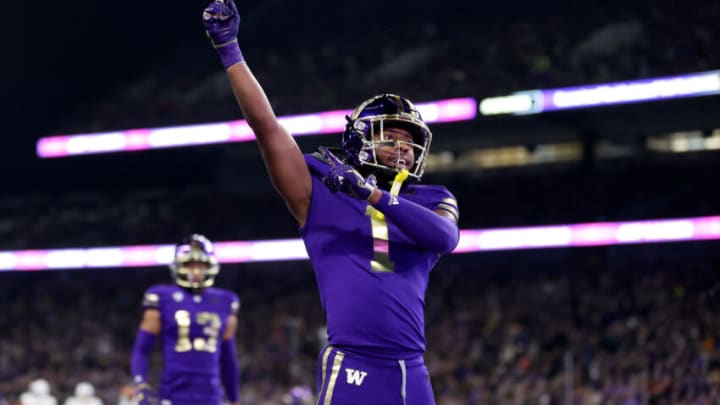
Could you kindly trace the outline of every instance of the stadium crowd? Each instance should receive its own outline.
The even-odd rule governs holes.
[[[427,298],[428,351],[426,357],[438,404],[720,404],[720,353],[717,347],[720,328],[720,263],[716,241],[702,244],[666,244],[626,247],[491,253],[450,256],[433,272]],[[129,382],[129,356],[134,332],[141,312],[139,302],[147,285],[170,280],[166,269],[141,269],[87,270],[0,274],[3,285],[13,285],[0,294],[4,314],[0,319],[0,391],[12,403],[30,382],[41,376],[49,381],[57,398],[69,396],[77,381],[90,381],[106,404],[115,404],[122,386]],[[237,291],[242,301],[237,347],[242,366],[241,404],[311,404],[315,378],[316,354],[324,342],[323,318],[311,270],[305,262],[226,265],[217,284]],[[306,400],[291,399],[291,393],[305,393]],[[155,357],[155,372],[161,359]]]
[[[720,6],[713,1],[682,3],[649,0],[592,2],[588,0],[566,3],[523,0],[510,3],[424,2],[408,7],[376,0],[354,5],[321,0],[311,11],[305,4],[279,1],[245,10],[240,35],[254,45],[242,48],[273,102],[276,112],[281,115],[348,108],[376,93],[395,92],[418,102],[454,97],[488,97],[521,90],[560,87],[679,74],[717,69],[720,63],[716,39],[719,35]],[[146,73],[110,88],[105,98],[88,102],[49,126],[53,133],[79,133],[235,119],[238,114],[223,71],[198,27],[197,42],[177,44],[172,52],[164,51],[165,59],[148,67]],[[308,28],[319,21],[337,21],[339,25],[330,36],[325,30]]]
[[[108,190],[63,193],[41,192],[0,198],[0,236],[5,250],[142,244],[169,243],[183,235],[198,231],[212,236],[216,240],[249,240],[297,237],[297,227],[270,185],[254,189],[249,183],[266,180],[261,173],[247,172],[232,180],[239,188],[225,188],[217,179],[224,175],[207,170],[204,183],[148,188],[134,188],[132,177]],[[712,153],[702,158],[689,156],[686,160],[676,157],[654,162],[614,161],[590,173],[570,167],[549,174],[540,169],[521,169],[492,172],[427,173],[424,180],[428,184],[445,184],[456,196],[464,209],[459,224],[462,229],[542,225],[583,222],[670,218],[715,215],[720,204],[720,192],[711,186],[718,165]]]

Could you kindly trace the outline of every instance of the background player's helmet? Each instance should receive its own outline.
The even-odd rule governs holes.
[[[414,149],[415,162],[410,171],[410,177],[420,182],[423,173],[432,137],[432,133],[424,122],[419,112],[412,102],[405,98],[392,94],[381,94],[366,100],[355,109],[351,115],[347,117],[348,121],[342,140],[342,145],[348,163],[358,168],[369,168],[372,173],[385,177],[394,176],[399,169],[382,164],[378,159],[375,152],[375,146],[384,142],[389,142],[381,139],[375,139],[375,134],[382,134],[384,129],[393,127],[406,129],[412,136],[414,141],[410,146]]]
[[[35,395],[40,396],[46,396],[50,394],[50,385],[48,381],[42,378],[40,378],[31,382],[29,386],[29,392]]]
[[[215,255],[212,244],[205,236],[198,234],[193,234],[184,238],[180,243],[176,245],[174,259],[170,265],[171,273],[176,283],[182,287],[195,289],[209,287],[213,285],[215,278],[219,272],[219,263]],[[193,277],[191,263],[203,263],[207,264],[207,268],[204,272],[203,277],[198,280]]]
[[[92,397],[94,396],[94,388],[92,384],[88,382],[79,382],[75,387],[74,392],[74,396],[79,398]]]

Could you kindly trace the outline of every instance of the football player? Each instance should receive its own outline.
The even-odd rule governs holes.
[[[239,300],[234,292],[212,287],[219,270],[219,264],[210,241],[204,235],[192,234],[176,245],[174,257],[170,267],[174,285],[155,285],[146,291],[143,302],[144,312],[132,352],[131,369],[135,387],[136,397],[140,404],[169,403],[176,405],[206,404],[219,405],[226,400],[234,404],[238,404],[239,382],[239,370],[234,339],[238,320]],[[148,384],[149,359],[156,338],[161,335],[163,363],[161,380],[156,394]]]
[[[246,64],[236,39],[240,20],[235,3],[217,0],[210,4],[203,12],[205,28],[224,66],[237,101],[256,138],[271,179],[297,222],[315,273],[327,322],[329,343],[319,356],[317,390],[318,404],[435,404],[434,398],[423,356],[426,343],[424,329],[424,298],[430,271],[441,256],[452,251],[459,241],[457,202],[452,194],[443,186],[420,185],[432,135],[415,106],[408,99],[392,94],[377,95],[361,103],[348,118],[340,149],[321,148],[317,153],[303,155],[293,138],[278,121],[262,88]]]

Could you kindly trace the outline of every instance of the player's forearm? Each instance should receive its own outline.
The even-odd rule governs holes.
[[[259,136],[275,132],[274,128],[279,125],[264,91],[246,64],[237,39],[240,21],[240,17],[234,1],[230,0],[212,2],[203,12],[203,20],[207,33],[216,52],[225,69],[229,79],[236,99],[248,123]]]
[[[235,343],[233,339],[227,339],[222,341],[221,346],[220,365],[221,379],[227,399],[232,403],[238,403],[239,397],[239,368],[235,346]]]
[[[154,345],[156,335],[147,332],[141,329],[137,334],[132,351],[130,367],[134,382],[137,385],[145,383],[147,381],[148,371],[149,357]]]
[[[368,201],[396,225],[409,237],[416,243],[432,252],[442,254],[449,253],[456,247],[459,240],[459,230],[457,225],[453,220],[442,216],[429,209],[401,197],[393,196],[389,192],[376,189]]]

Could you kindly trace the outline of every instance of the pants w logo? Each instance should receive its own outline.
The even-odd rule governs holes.
[[[421,356],[406,360],[389,360],[366,357],[329,346],[320,353],[317,385],[318,398],[317,405],[434,405],[435,403],[427,369]]]
[[[361,386],[364,379],[367,375],[367,372],[351,369],[346,367],[345,369],[347,376],[347,384],[354,384],[358,386]]]

